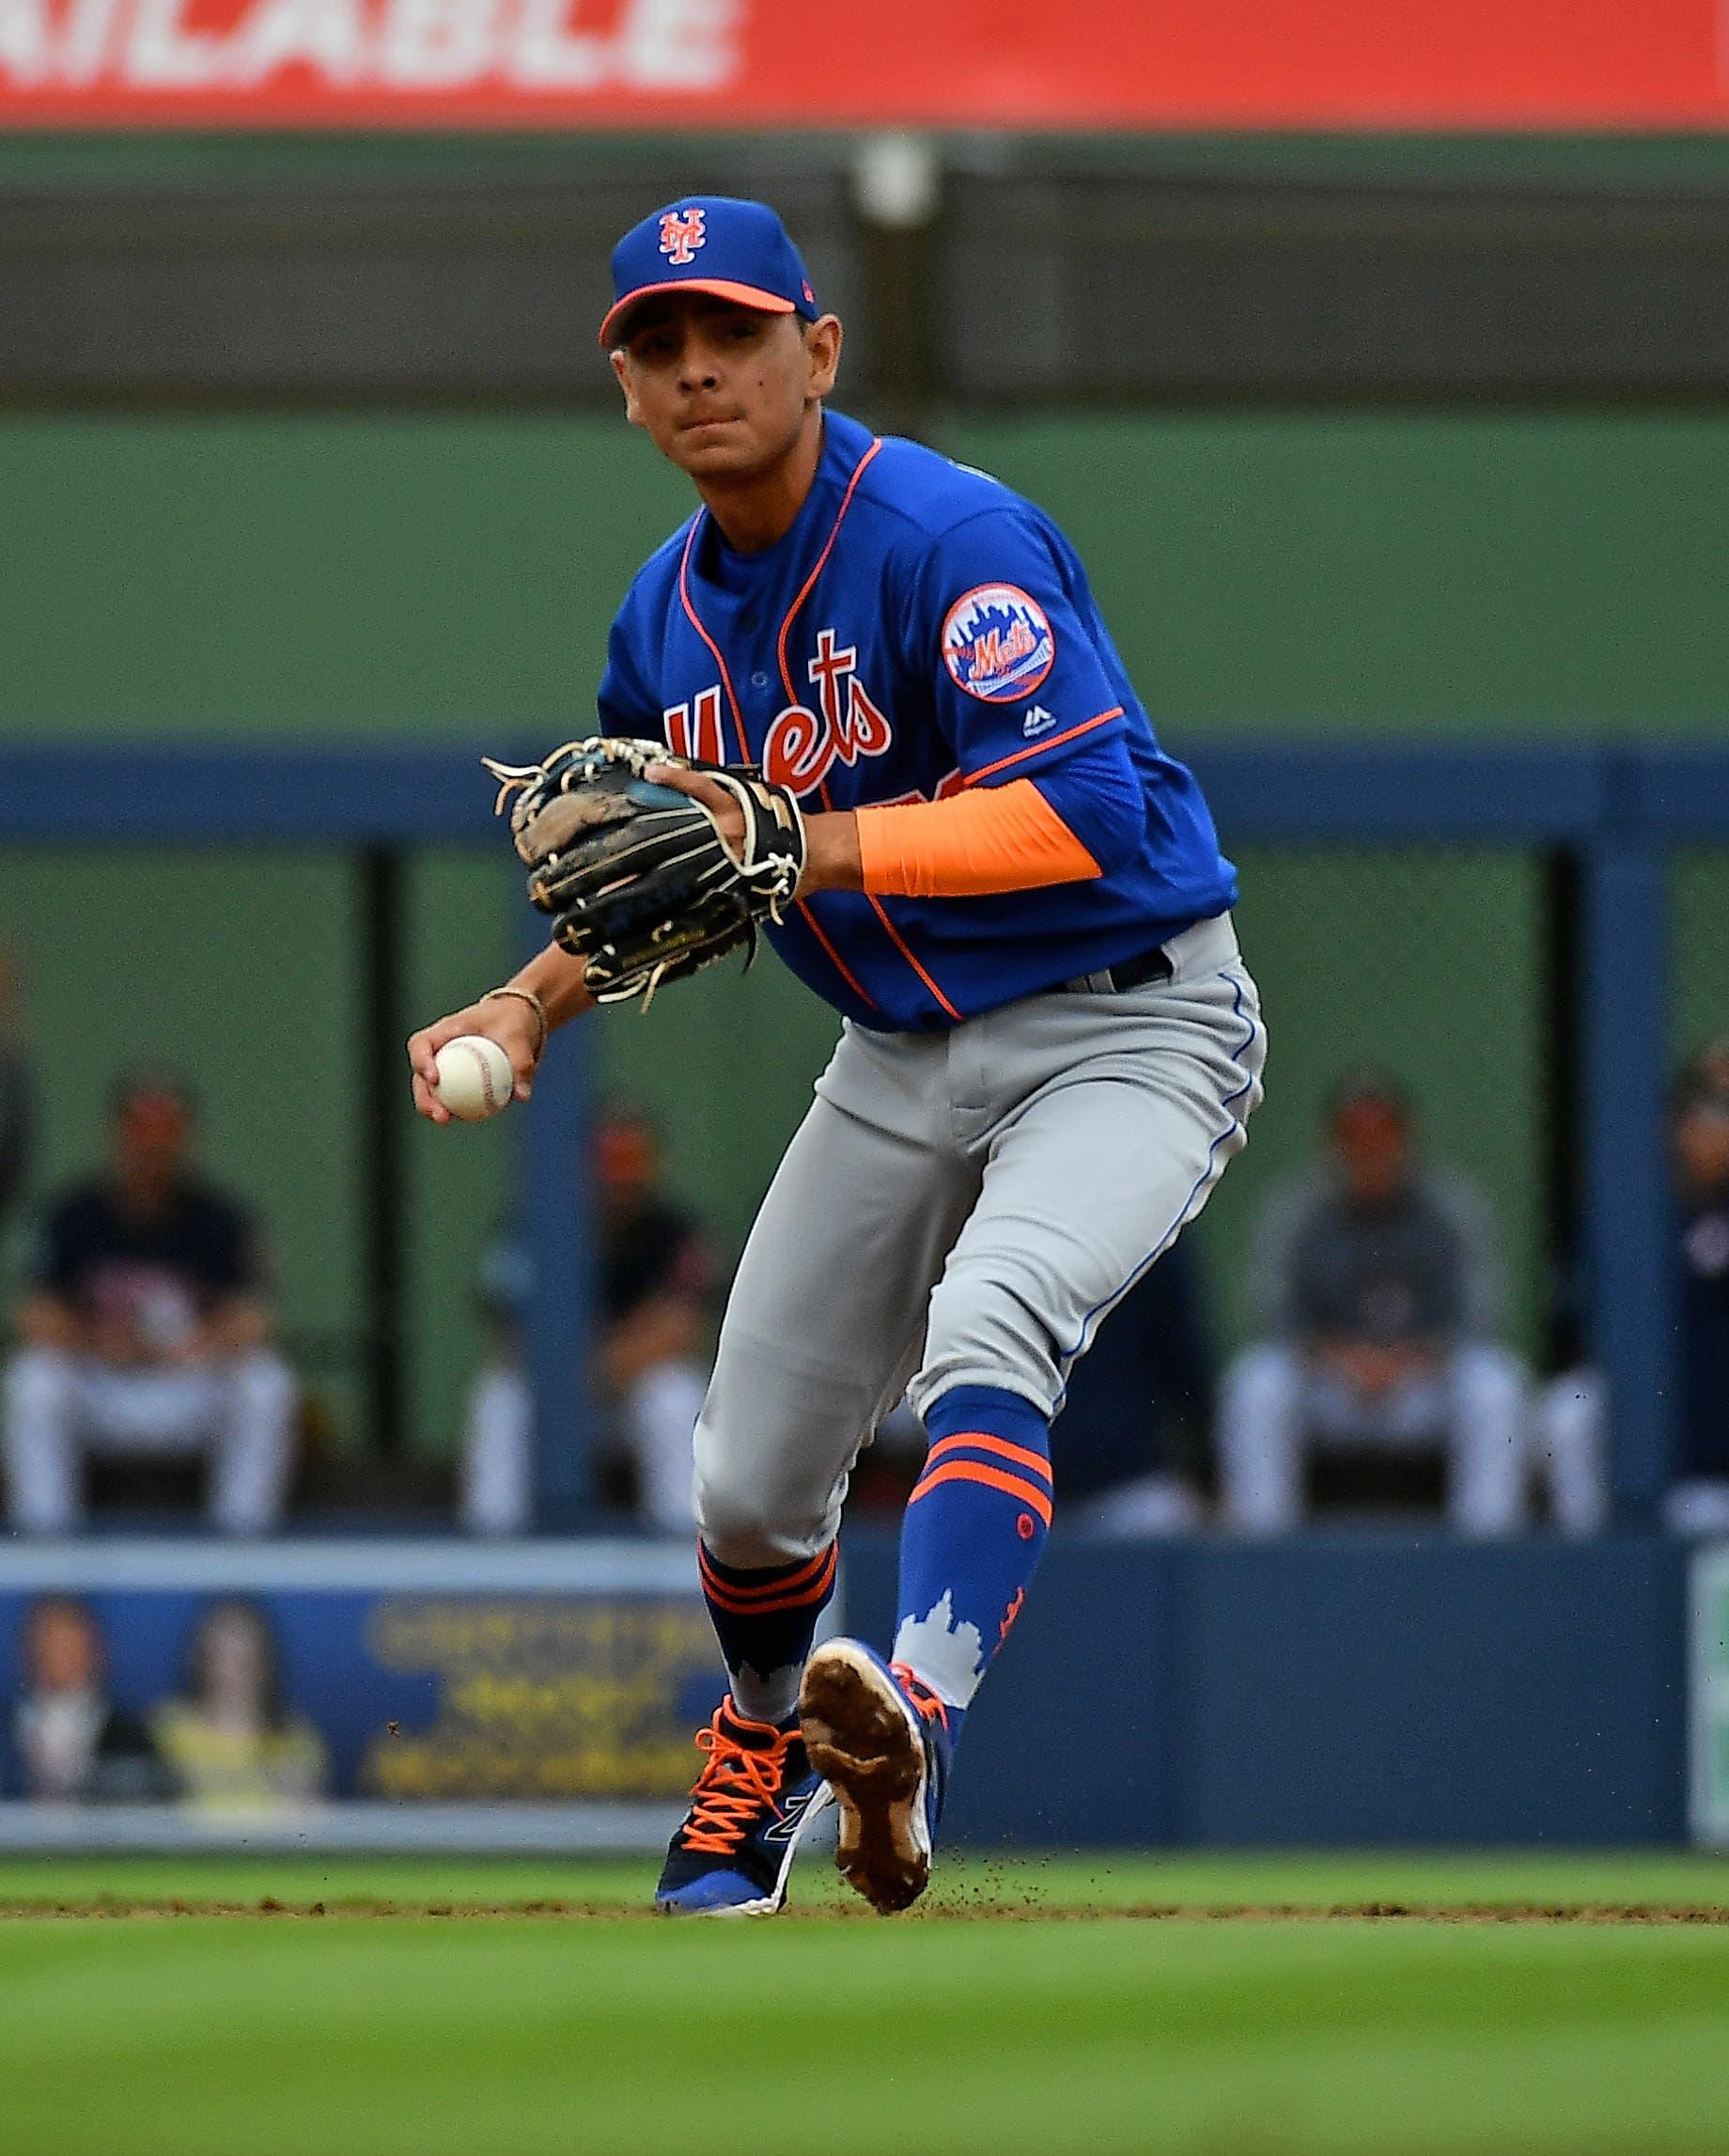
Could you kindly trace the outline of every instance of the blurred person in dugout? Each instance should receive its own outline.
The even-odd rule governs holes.
[[[195,1121],[191,1095],[176,1078],[153,1076],[125,1080],[114,1093],[110,1171],[49,1201],[31,1290],[17,1316],[18,1347],[6,1372],[2,1403],[8,1512],[12,1526],[35,1534],[67,1533],[82,1521],[84,1464],[89,1455],[202,1458],[208,1462],[210,1516],[216,1528],[234,1535],[264,1533],[280,1518],[290,1465],[295,1388],[288,1367],[273,1348],[253,1225],[239,1205],[197,1178],[188,1165]]]
[[[1052,1441],[1068,1524],[1099,1538],[1129,1539],[1186,1533],[1201,1524],[1210,1468],[1213,1414],[1213,1354],[1196,1242],[1186,1235],[1147,1270],[1117,1305],[1088,1352],[1070,1371]],[[929,1441],[924,1426],[903,1398],[882,1423],[854,1467],[848,1500],[849,1517],[899,1518],[924,1470]]]
[[[1698,1051],[1677,1072],[1670,1094],[1666,1133],[1672,1178],[1678,1340],[1677,1398],[1673,1482],[1662,1503],[1664,1522],[1675,1533],[1699,1536],[1729,1535],[1729,1039]],[[1600,1373],[1587,1365],[1561,1373],[1544,1390],[1536,1416],[1536,1451],[1550,1480],[1558,1524],[1582,1534],[1606,1526],[1611,1513],[1606,1388]]]
[[[661,1189],[661,1146],[653,1120],[638,1108],[614,1102],[600,1111],[592,1134],[597,1336],[591,1373],[604,1426],[603,1452],[614,1488],[646,1526],[664,1534],[694,1534],[693,1435],[707,1386],[716,1265],[699,1222]],[[514,1238],[495,1245],[484,1263],[482,1299],[493,1335],[493,1357],[475,1382],[467,1410],[460,1500],[461,1523],[471,1532],[495,1535],[523,1532],[533,1520],[532,1402],[522,1350],[533,1254]]]
[[[269,1619],[257,1603],[225,1599],[205,1609],[192,1636],[182,1690],[152,1711],[149,1728],[176,1796],[190,1805],[211,1811],[255,1811],[305,1806],[323,1797],[328,1780],[328,1752],[316,1727],[287,1702],[278,1644]]]
[[[1200,1267],[1201,1240],[1186,1236],[1164,1253],[1119,1303],[1086,1355],[1072,1368],[1052,1443],[1073,1520],[1093,1533],[1128,1539],[1188,1531],[1200,1523],[1214,1410],[1213,1352]]]
[[[148,1802],[168,1794],[166,1779],[146,1723],[115,1704],[107,1690],[105,1641],[92,1610],[80,1598],[52,1593],[34,1601],[24,1617],[20,1640],[18,1685],[10,1721],[10,1758],[5,1782],[7,1793],[48,1804]]]
[[[1358,1075],[1335,1087],[1323,1115],[1327,1157],[1270,1198],[1252,1247],[1250,1282],[1259,1338],[1229,1367],[1221,1390],[1218,1449],[1224,1524],[1247,1533],[1277,1533],[1300,1523],[1312,1456],[1442,1453],[1449,1522],[1463,1533],[1483,1538],[1516,1531],[1525,1518],[1530,1410],[1524,1368],[1496,1336],[1501,1323],[1499,1269],[1485,1204],[1467,1184],[1421,1162],[1415,1141],[1413,1107],[1400,1086],[1381,1075]]]

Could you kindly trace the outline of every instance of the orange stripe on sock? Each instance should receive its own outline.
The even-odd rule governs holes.
[[[833,1580],[837,1559],[836,1553],[831,1549],[823,1572],[810,1586],[766,1601],[749,1601],[737,1599],[709,1574],[704,1574],[704,1590],[708,1599],[728,1614],[746,1617],[765,1616],[805,1607],[822,1599]]]
[[[927,1457],[927,1466],[947,1454],[963,1447],[988,1450],[1038,1474],[1049,1484],[1052,1479],[1049,1461],[1044,1456],[986,1432],[964,1432],[944,1438],[930,1447]]]
[[[712,1561],[699,1544],[699,1565],[705,1585],[719,1594],[745,1606],[781,1601],[787,1597],[820,1592],[825,1577],[833,1570],[836,1554],[833,1543],[787,1577],[754,1585],[729,1582],[717,1571]]]
[[[790,1592],[808,1585],[833,1556],[835,1546],[833,1542],[810,1559],[787,1574],[766,1582],[751,1584],[726,1580],[717,1570],[700,1539],[698,1544],[699,1566],[706,1579],[710,1580],[722,1591],[741,1600],[764,1599]]]
[[[1052,1505],[1049,1493],[1017,1476],[976,1462],[955,1460],[928,1472],[913,1490],[908,1504],[915,1503],[938,1486],[953,1480],[973,1481],[1020,1499],[1050,1526],[1052,1517]]]
[[[705,1589],[706,1599],[717,1608],[728,1615],[742,1617],[763,1617],[808,1608],[822,1600],[822,1594],[791,1596],[781,1600],[756,1604],[737,1603],[709,1586]],[[825,1591],[829,1583],[824,1581]]]

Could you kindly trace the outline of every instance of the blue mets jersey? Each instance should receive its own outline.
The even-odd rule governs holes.
[[[770,939],[805,983],[857,1023],[887,1031],[936,1029],[1126,960],[1234,903],[1235,881],[1192,774],[1160,751],[1072,549],[1047,515],[989,477],[829,412],[816,480],[791,528],[769,549],[744,555],[727,546],[708,511],[699,511],[639,572],[613,626],[598,710],[605,732],[665,740],[675,751],[717,761],[755,762],[817,812],[944,798],[959,789],[1047,775],[1094,743],[1120,735],[1145,794],[1145,833],[1137,853],[1095,878],[1001,895],[916,898],[824,891],[797,905]]]

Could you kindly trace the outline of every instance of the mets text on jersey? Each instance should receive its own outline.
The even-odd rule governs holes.
[[[782,710],[769,726],[761,762],[767,777],[802,796],[820,786],[836,760],[850,766],[862,757],[880,757],[891,747],[894,736],[886,715],[865,690],[857,674],[857,647],[840,647],[833,631],[826,626],[818,632],[816,655],[808,662],[808,676],[817,688],[819,711],[796,702]],[[723,760],[722,692],[718,684],[699,692],[693,700],[666,708],[662,715],[668,743],[675,753],[714,762]]]

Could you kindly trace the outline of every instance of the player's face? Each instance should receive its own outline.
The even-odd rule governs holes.
[[[645,429],[663,454],[697,481],[737,482],[769,471],[787,456],[800,438],[809,408],[833,388],[840,343],[840,325],[833,316],[808,326],[796,316],[767,314],[702,293],[678,293],[647,300],[630,319],[625,343],[612,355],[631,422]]]
[[[94,1689],[101,1664],[101,1648],[90,1620],[70,1608],[52,1607],[39,1613],[29,1637],[29,1656],[36,1688],[50,1694]]]
[[[648,1191],[656,1177],[655,1138],[646,1126],[621,1116],[603,1119],[594,1133],[594,1156],[596,1178],[604,1203],[625,1209]]]
[[[118,1161],[123,1179],[150,1182],[172,1181],[181,1169],[187,1154],[191,1120],[184,1103],[172,1095],[146,1092],[136,1096],[122,1106],[116,1124]]]
[[[1334,1137],[1346,1187],[1360,1202],[1384,1202],[1403,1189],[1410,1167],[1410,1137],[1403,1117],[1387,1103],[1363,1100],[1343,1109],[1334,1123]]]

